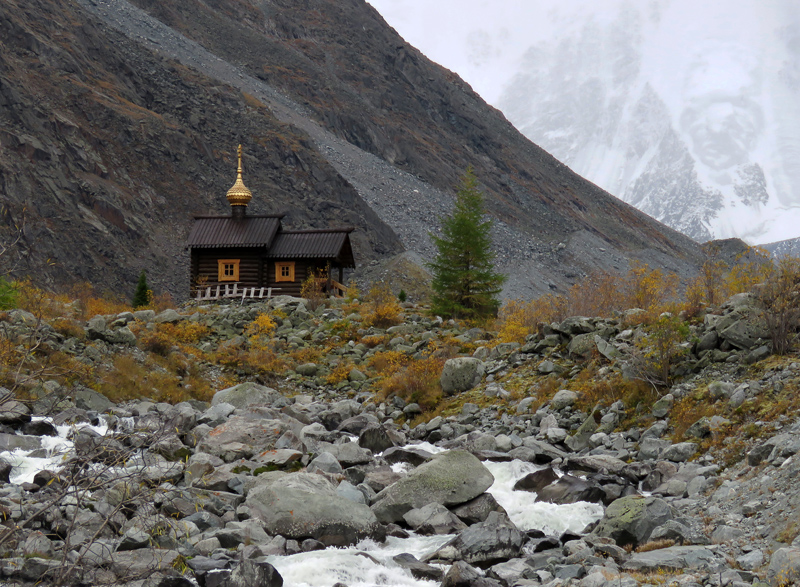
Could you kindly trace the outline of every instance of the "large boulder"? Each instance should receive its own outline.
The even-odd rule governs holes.
[[[596,347],[595,338],[595,334],[579,334],[572,338],[568,346],[569,355],[574,358],[585,359],[591,357],[592,354]]]
[[[243,560],[238,563],[229,576],[222,584],[225,587],[281,587],[283,584],[283,579],[276,569],[271,564],[264,562],[247,560]]]
[[[427,561],[445,561],[450,562],[460,560],[468,563],[485,565],[518,557],[527,536],[518,529],[508,517],[498,512],[491,512],[484,522],[472,525],[428,557]]]
[[[493,484],[494,478],[487,468],[471,453],[461,450],[452,450],[434,456],[431,460],[413,470],[410,474],[384,489],[376,497],[376,501],[372,507],[375,514],[381,522],[399,522],[409,510],[422,507],[431,503],[437,503],[447,506],[462,504],[479,496]]]
[[[287,399],[274,389],[251,382],[246,382],[217,392],[213,397],[211,404],[215,406],[219,404],[226,403],[230,404],[239,409],[252,405],[264,405],[287,404]],[[283,407],[281,405],[275,407]]]
[[[250,458],[259,453],[276,448],[275,443],[291,427],[284,421],[262,418],[255,414],[246,414],[241,416],[231,416],[227,421],[208,432],[198,443],[197,450],[217,456],[228,462],[242,458]]]
[[[673,546],[671,547],[633,554],[623,566],[625,570],[653,573],[660,571],[679,572],[687,569],[720,572],[725,566],[725,560],[715,556],[713,551],[702,546]]]
[[[632,545],[637,546],[646,542],[655,528],[663,524],[674,517],[672,509],[664,500],[653,497],[645,497],[638,495],[629,495],[616,500],[607,507],[605,514],[593,532],[597,535],[612,538],[620,546]]]
[[[270,534],[296,539],[313,538],[328,546],[344,546],[353,544],[365,538],[383,539],[383,528],[368,506],[353,502],[338,494],[335,486],[321,475],[306,473],[296,473],[275,478],[269,478],[249,491],[246,501],[252,515],[264,523],[264,529]]]
[[[800,581],[800,549],[795,547],[788,547],[776,550],[771,557],[767,572],[767,579],[771,587],[781,587],[787,585],[797,585]]]
[[[440,378],[440,382],[443,392],[447,395],[460,392],[467,391],[479,384],[484,374],[484,367],[482,362],[478,359],[470,357],[458,357],[446,361]]]
[[[735,347],[744,350],[749,350],[761,344],[761,341],[769,339],[769,332],[763,318],[756,316],[750,316],[736,321],[719,332],[719,336]]]
[[[579,478],[568,474],[564,474],[554,482],[540,489],[537,493],[536,501],[559,504],[569,504],[581,501],[595,503],[602,503],[605,493],[596,482]]]
[[[435,503],[431,503],[418,509],[411,510],[404,515],[404,519],[407,524],[418,533],[423,535],[442,534],[452,534],[458,532],[467,528],[467,525],[443,505]]]

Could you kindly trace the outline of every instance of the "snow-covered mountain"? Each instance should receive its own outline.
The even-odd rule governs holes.
[[[597,1],[515,0],[368,0],[398,32],[428,56],[460,74],[488,101],[502,110],[522,132],[580,174],[656,218],[698,240],[739,237],[755,244],[800,236],[800,7],[796,0],[611,0]]]

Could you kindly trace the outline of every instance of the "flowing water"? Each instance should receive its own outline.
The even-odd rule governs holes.
[[[384,586],[391,587],[429,587],[437,583],[413,578],[409,572],[395,564],[392,557],[402,553],[409,553],[420,559],[444,545],[454,535],[420,536],[413,534],[405,539],[390,537],[383,545],[367,539],[354,546],[346,548],[330,548],[325,550],[280,557],[271,557],[270,561],[283,577],[285,587],[329,587],[338,581],[350,587]],[[603,506],[583,502],[567,505],[558,505],[535,502],[535,494],[513,490],[513,485],[524,476],[543,467],[518,460],[507,462],[484,462],[496,480],[489,490],[520,530],[539,529],[549,535],[557,535],[567,530],[579,532],[588,524],[602,518]],[[40,437],[40,448],[33,450],[18,449],[0,453],[1,458],[12,464],[10,479],[12,483],[32,482],[35,474],[42,469],[56,469],[74,447],[73,443],[69,438],[79,429],[87,427],[102,435],[107,434],[108,426],[77,425],[56,426],[58,437]],[[426,443],[411,445],[436,454],[445,450]],[[393,467],[397,471],[410,469],[406,465],[400,464]]]
[[[69,438],[80,429],[89,428],[101,435],[105,435],[109,427],[104,423],[98,426],[93,426],[87,423],[80,424],[56,426],[58,435],[53,437],[47,436],[30,438],[39,438],[40,448],[32,450],[26,450],[19,448],[9,451],[0,452],[0,458],[12,465],[12,469],[9,478],[10,482],[14,484],[33,482],[34,477],[39,471],[47,469],[56,470],[73,449],[74,445]],[[47,421],[52,423],[52,419],[40,417],[32,417],[33,421]]]
[[[282,557],[273,557],[270,561],[282,576],[286,587],[329,587],[338,581],[352,587],[386,586],[391,587],[429,587],[439,583],[412,578],[410,572],[397,566],[391,558],[399,553],[410,553],[419,559],[434,551],[451,539],[454,535],[432,536],[412,536],[408,539],[389,538],[384,546],[367,539],[354,547],[339,549],[331,548],[321,551]],[[549,535],[558,535],[567,530],[578,532],[603,516],[602,505],[581,502],[567,505],[536,503],[534,493],[513,490],[513,486],[521,477],[543,468],[517,459],[510,462],[483,462],[496,479],[489,491],[499,504],[505,508],[511,519],[521,530],[539,529]],[[431,452],[442,452],[438,447],[413,445]]]

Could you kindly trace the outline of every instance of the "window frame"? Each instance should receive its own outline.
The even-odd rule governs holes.
[[[218,282],[235,282],[239,281],[240,269],[240,259],[218,259]],[[226,275],[225,270],[228,265],[233,265],[233,275]]]
[[[283,261],[281,262],[275,262],[275,282],[295,282],[295,262]],[[282,269],[287,268],[289,273],[286,277],[282,275]]]

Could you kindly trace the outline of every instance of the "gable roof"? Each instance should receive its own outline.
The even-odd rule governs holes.
[[[236,218],[229,216],[203,216],[195,217],[195,222],[188,239],[188,247],[202,248],[237,247],[267,247],[274,241],[276,233],[280,230],[282,214],[272,216],[247,216],[243,218]]]
[[[269,258],[318,258],[336,260],[348,267],[355,267],[354,259],[349,234],[355,229],[349,228],[293,231],[282,231],[278,233],[272,245],[265,255]]]

